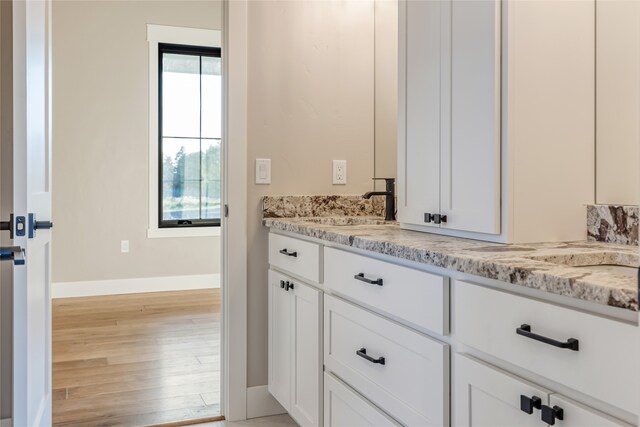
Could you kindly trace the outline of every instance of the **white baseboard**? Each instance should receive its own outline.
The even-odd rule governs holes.
[[[12,427],[12,420],[11,418],[7,418],[5,419],[1,419],[0,422],[0,427]]]
[[[52,298],[61,298],[95,296],[151,292],[172,291],[215,288],[220,288],[220,274],[206,274],[204,275],[170,276],[162,277],[140,278],[112,280],[67,282],[52,283]]]
[[[247,419],[283,414],[287,412],[268,391],[268,387],[266,385],[262,386],[247,387]]]

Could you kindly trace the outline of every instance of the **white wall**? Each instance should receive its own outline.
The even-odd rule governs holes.
[[[374,158],[374,10],[372,1],[309,2],[277,1],[249,2],[248,153],[249,184],[248,189],[248,386],[267,384],[267,231],[261,224],[261,196],[268,194],[362,194],[373,187]],[[267,186],[254,184],[254,158],[272,158],[272,184]],[[332,159],[346,159],[348,163],[348,184],[340,186],[331,185]]]
[[[210,29],[222,29],[222,10],[220,1],[56,1],[53,6],[53,112],[53,217],[54,223],[53,282],[70,282],[125,279],[152,277],[211,274],[219,272],[219,237],[161,238],[147,239],[148,217],[148,89],[148,44],[146,40],[147,23]],[[120,240],[130,240],[130,253],[120,253]]]

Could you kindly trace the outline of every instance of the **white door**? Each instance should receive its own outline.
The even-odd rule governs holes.
[[[291,304],[292,292],[287,290],[291,279],[270,269],[269,273],[268,304],[268,390],[286,410],[290,411],[291,365]]]
[[[501,20],[500,1],[492,0],[457,1],[441,2],[443,10],[442,102],[441,191],[441,214],[446,215],[447,220],[441,224],[443,228],[494,234],[500,234],[500,175],[501,71]]]
[[[302,426],[319,426],[322,409],[322,395],[321,391],[322,375],[322,350],[321,345],[322,317],[322,293],[318,290],[296,281],[293,285],[292,294],[292,344],[291,405],[290,412],[292,417]]]
[[[13,1],[13,54],[14,150],[13,201],[14,215],[29,221],[29,214],[34,214],[37,221],[51,221],[51,141],[50,80],[51,76],[50,13],[50,1]],[[51,229],[38,229],[32,237],[28,224],[23,224],[24,235],[14,237],[14,244],[23,248],[26,255],[26,265],[14,266],[14,320],[13,425],[21,427],[51,426],[51,308],[50,273]]]
[[[515,426],[524,427],[538,427],[544,425],[541,421],[541,406],[548,402],[549,392],[513,375],[456,353],[454,366],[455,384],[454,411],[454,425],[460,427],[511,427]],[[531,399],[531,414],[526,411],[527,407],[521,405],[530,403],[525,399]]]
[[[586,406],[559,395],[553,394],[550,397],[548,408],[544,409],[549,420],[554,419],[555,423],[558,427],[631,427],[631,425],[623,422],[612,417],[596,411]],[[556,416],[558,409],[562,411],[561,420]]]
[[[438,226],[432,221],[427,220],[429,214],[440,214],[440,122],[441,72],[440,67],[441,45],[441,1],[400,1],[399,6],[399,43],[398,134],[398,219],[401,223],[425,226]]]

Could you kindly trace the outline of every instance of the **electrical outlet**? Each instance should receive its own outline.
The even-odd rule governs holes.
[[[333,160],[333,184],[343,185],[347,184],[347,160]]]
[[[127,240],[121,240],[121,252],[124,253],[128,253],[129,251],[129,241]]]

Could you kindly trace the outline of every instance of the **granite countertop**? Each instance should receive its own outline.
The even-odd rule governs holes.
[[[635,275],[606,271],[595,271],[577,266],[616,264],[637,267],[640,263],[637,246],[633,246],[592,241],[509,245],[403,230],[395,223],[387,223],[380,218],[363,216],[348,218],[342,216],[270,218],[265,214],[264,225],[272,229],[301,235],[351,247],[509,283],[574,298],[635,311],[638,311],[638,284]]]

